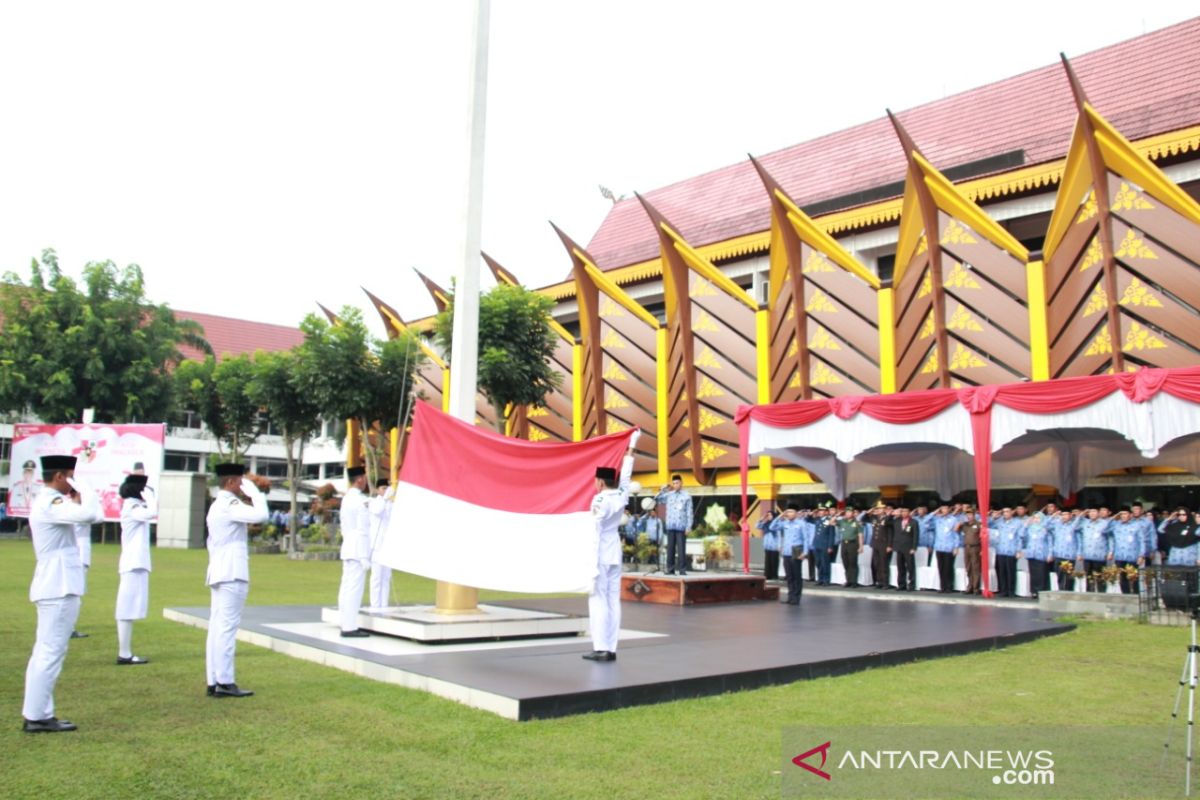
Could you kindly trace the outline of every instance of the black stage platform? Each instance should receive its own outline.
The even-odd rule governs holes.
[[[715,694],[993,648],[1069,631],[1072,626],[1039,619],[1036,610],[1002,608],[981,604],[871,601],[859,596],[806,596],[800,606],[769,602],[681,607],[624,603],[619,660],[603,664],[580,659],[592,646],[586,637],[427,646],[382,635],[353,640],[340,639],[336,626],[320,622],[319,606],[246,607],[239,639],[367,677],[427,691],[513,719],[547,718]],[[493,602],[519,608],[586,614],[586,597]],[[208,608],[165,609],[166,618],[199,626],[207,625]]]

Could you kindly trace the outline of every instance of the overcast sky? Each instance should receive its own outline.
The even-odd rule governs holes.
[[[151,298],[177,308],[294,325],[316,305],[358,305],[381,332],[359,286],[366,286],[410,319],[433,313],[433,305],[410,267],[449,285],[465,144],[467,8],[466,2],[162,2],[25,2],[0,4],[0,269],[27,275],[30,258],[53,246],[72,275],[91,259],[141,264]],[[706,2],[493,0],[491,16],[482,247],[531,287],[563,280],[570,265],[548,219],[585,244],[610,208],[597,185],[623,193],[648,190],[880,116],[1052,63],[1060,50],[1073,56],[1195,16],[1197,3],[935,2]]]

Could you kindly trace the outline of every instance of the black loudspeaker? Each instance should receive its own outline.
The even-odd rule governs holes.
[[[1188,575],[1183,577],[1167,578],[1162,583],[1162,598],[1164,605],[1167,609],[1186,611],[1191,611],[1200,607],[1200,594],[1197,594],[1196,575]]]

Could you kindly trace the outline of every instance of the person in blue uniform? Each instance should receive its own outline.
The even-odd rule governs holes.
[[[1011,508],[1003,508],[998,518],[990,522],[990,540],[995,552],[995,568],[997,580],[996,595],[1003,597],[1015,597],[1017,589],[1017,553],[1020,549],[1023,527],[1022,521],[1016,518]]]
[[[811,545],[805,538],[806,527],[798,516],[798,505],[789,502],[783,514],[772,521],[770,528],[781,537],[781,554],[787,585],[787,597],[785,602],[790,605],[799,605],[802,593],[802,576],[800,570]]]
[[[672,475],[670,485],[662,487],[655,499],[656,503],[666,504],[665,528],[667,533],[668,553],[667,574],[675,574],[686,575],[686,566],[688,559],[686,552],[686,536],[693,524],[693,502],[689,493],[683,488],[681,475]]]
[[[835,556],[838,539],[837,529],[834,521],[829,515],[817,513],[808,517],[812,532],[812,558],[816,563],[816,581],[818,585],[827,586],[831,584],[831,574],[832,562]]]
[[[1029,577],[1029,587],[1031,596],[1037,598],[1040,592],[1050,590],[1049,576],[1054,562],[1053,549],[1053,538],[1044,515],[1040,511],[1025,518],[1021,532],[1020,549],[1016,558],[1026,557]]]
[[[962,543],[958,528],[961,519],[958,515],[951,513],[949,506],[943,505],[933,514],[934,540],[934,551],[936,555],[939,578],[939,593],[949,593],[954,591],[955,561]]]
[[[1081,553],[1080,535],[1079,530],[1081,519],[1068,510],[1062,510],[1052,515],[1046,514],[1047,526],[1052,536],[1052,555],[1056,563],[1070,562],[1073,567]],[[1075,587],[1074,572],[1068,573],[1058,570],[1060,590],[1073,591]]]
[[[776,516],[772,509],[764,509],[761,519],[756,524],[756,528],[762,532],[764,555],[764,575],[767,580],[777,580],[780,560],[780,535],[774,531],[770,527]]]
[[[1122,594],[1132,593],[1137,594],[1139,589],[1137,578],[1130,579],[1124,569],[1130,566],[1140,568],[1146,565],[1146,539],[1143,521],[1132,519],[1131,509],[1121,508],[1111,526],[1113,541],[1113,559],[1116,566],[1121,568],[1119,575],[1119,583]]]
[[[1092,508],[1088,512],[1080,527],[1081,548],[1085,566],[1085,571],[1089,591],[1102,591],[1104,587],[1099,577],[1100,573],[1113,558],[1115,544],[1111,528],[1111,520],[1100,516],[1100,509]]]

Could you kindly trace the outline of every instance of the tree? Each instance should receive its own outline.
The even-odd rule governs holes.
[[[297,348],[299,384],[326,418],[356,420],[363,432],[363,448],[365,465],[372,482],[377,478],[380,446],[371,440],[372,423],[379,422],[384,432],[397,424],[411,400],[415,374],[424,358],[415,339],[408,335],[385,341],[379,341],[370,336],[360,312],[352,307],[344,307],[339,313],[339,324],[333,325],[314,314],[308,315],[300,325],[306,340]]]
[[[175,372],[177,391],[181,403],[198,414],[216,439],[218,454],[222,461],[240,462],[261,431],[260,405],[250,396],[249,387],[255,375],[255,366],[247,355],[223,359],[219,364],[211,355],[202,362],[184,361]]]
[[[549,324],[553,301],[548,297],[519,286],[500,284],[480,296],[479,317],[479,359],[477,385],[496,412],[497,426],[502,434],[505,429],[506,408],[522,406],[535,406],[543,403],[546,395],[558,387],[561,377],[550,365],[556,346],[556,336]],[[451,355],[454,305],[451,296],[451,304],[436,317],[436,333],[439,344]]]
[[[92,408],[97,422],[164,421],[173,406],[171,371],[183,358],[178,346],[186,344],[211,353],[197,322],[177,320],[168,307],[147,301],[142,270],[134,263],[120,270],[112,261],[90,262],[84,267],[82,290],[71,277],[62,274],[55,251],[47,248],[31,265],[28,285],[13,273],[6,273],[0,283],[0,411],[31,412],[46,421],[76,421],[84,408]]]
[[[279,431],[284,444],[290,499],[289,552],[295,551],[298,526],[298,512],[299,466],[302,462],[304,446],[309,436],[320,424],[319,409],[302,387],[299,374],[299,356],[293,350],[270,353],[258,351],[254,359],[253,376],[247,388],[249,397],[265,410],[266,415]]]

